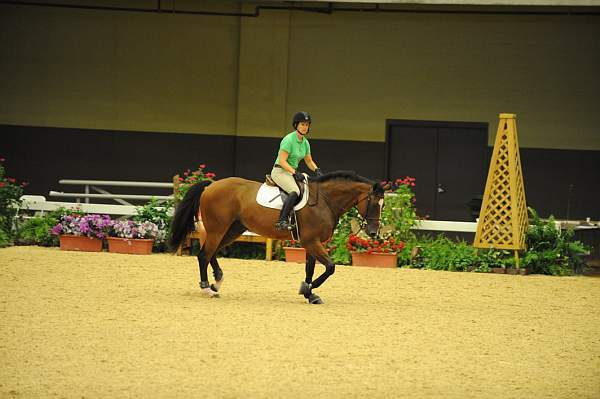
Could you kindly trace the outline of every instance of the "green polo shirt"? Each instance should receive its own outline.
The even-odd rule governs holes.
[[[278,151],[285,150],[289,155],[287,161],[294,169],[297,169],[299,163],[306,155],[311,153],[310,149],[310,145],[307,138],[305,137],[300,141],[298,140],[296,131],[293,131],[285,136],[282,140]],[[279,164],[279,151],[278,154],[275,164]]]

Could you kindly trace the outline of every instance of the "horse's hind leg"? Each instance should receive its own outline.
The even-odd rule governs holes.
[[[224,274],[218,263],[216,256],[218,250],[230,244],[246,230],[246,227],[237,221],[232,224],[224,235],[222,235],[218,245],[216,247],[214,244],[216,240],[214,235],[209,235],[198,255],[199,268],[200,272],[200,286],[203,291],[211,297],[216,296],[224,279]],[[215,284],[210,284],[208,280],[208,263],[211,263],[215,280]],[[210,262],[209,262],[207,257],[210,250],[211,255]]]
[[[200,287],[202,292],[206,295],[210,297],[218,297],[218,292],[211,287],[208,278],[208,274],[207,270],[209,261],[206,255],[205,256],[204,248],[202,248],[197,256],[199,264],[200,278]],[[212,256],[211,261],[212,263]]]

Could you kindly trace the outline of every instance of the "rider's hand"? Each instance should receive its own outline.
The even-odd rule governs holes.
[[[297,182],[303,182],[305,180],[305,176],[301,173],[297,171],[293,174],[293,176]]]
[[[317,177],[322,176],[323,174],[323,173],[320,168],[316,168],[315,171]]]

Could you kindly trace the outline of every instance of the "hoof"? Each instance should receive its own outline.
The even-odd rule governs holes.
[[[220,294],[209,287],[207,288],[202,288],[201,291],[204,295],[210,298],[218,298]]]
[[[324,304],[324,303],[321,298],[317,295],[315,294],[311,294],[308,299],[308,302],[311,304]]]
[[[312,290],[311,284],[309,284],[304,281],[301,284],[298,294],[303,296],[308,299],[310,297],[311,293],[311,288]]]
[[[216,292],[219,291],[224,279],[222,276],[221,279],[216,281],[214,284],[211,284],[210,288],[214,291]]]

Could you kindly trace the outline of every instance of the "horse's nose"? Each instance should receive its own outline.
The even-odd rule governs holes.
[[[376,238],[377,236],[377,231],[373,232],[370,232],[369,235],[371,238]]]

